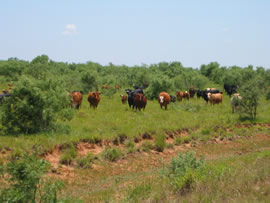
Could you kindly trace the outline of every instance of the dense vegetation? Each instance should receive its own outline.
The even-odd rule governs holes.
[[[102,165],[107,161],[115,162],[135,153],[148,153],[152,151],[160,153],[178,146],[189,144],[194,147],[217,139],[224,140],[233,140],[240,137],[249,137],[255,133],[267,134],[270,129],[254,125],[249,128],[237,128],[236,125],[251,123],[269,123],[270,97],[270,70],[260,67],[222,67],[215,62],[196,68],[185,67],[179,62],[153,64],[130,67],[123,65],[119,66],[111,64],[104,66],[97,63],[73,64],[52,61],[46,54],[35,58],[30,62],[12,58],[5,61],[0,61],[0,88],[7,89],[9,83],[13,84],[12,96],[5,98],[2,102],[0,108],[0,151],[9,155],[7,165],[0,156],[1,172],[9,175],[12,179],[6,180],[0,197],[5,200],[19,196],[23,202],[25,198],[32,198],[33,202],[45,198],[54,199],[59,190],[56,182],[51,192],[42,178],[44,173],[50,170],[48,164],[33,157],[24,156],[24,152],[43,158],[48,153],[52,153],[55,148],[59,149],[59,169],[63,165],[74,167],[87,177],[89,173],[98,174],[94,171],[90,172],[93,163]],[[234,198],[235,202],[249,192],[232,184],[235,178],[239,178],[239,187],[247,182],[250,188],[254,181],[260,188],[269,181],[268,170],[263,165],[269,166],[269,149],[267,143],[269,139],[265,138],[261,150],[259,144],[255,150],[260,150],[239,158],[225,157],[213,161],[205,160],[197,160],[193,153],[181,154],[171,161],[170,165],[162,168],[162,164],[147,174],[136,173],[131,175],[138,179],[135,185],[125,189],[121,200],[126,201],[137,202],[145,200],[170,201],[171,196],[175,202],[190,198],[195,201],[224,201],[225,196],[217,192],[213,186],[217,185],[223,190],[223,184],[233,185],[230,191],[240,190],[242,195]],[[240,114],[232,114],[229,97],[224,93],[222,104],[214,106],[206,105],[204,101],[195,98],[188,101],[170,103],[168,111],[161,110],[155,98],[162,91],[166,91],[173,95],[179,90],[187,90],[192,86],[200,90],[210,87],[215,87],[223,91],[223,84],[238,86],[237,90],[244,97]],[[138,112],[130,110],[127,105],[121,105],[119,94],[125,94],[124,89],[135,86],[146,86],[145,93],[148,99],[148,103],[145,112]],[[93,189],[103,184],[98,180],[83,182],[88,179],[82,176],[82,183],[91,188],[90,201],[106,201],[111,197],[107,192],[117,193],[111,188],[97,190]],[[82,108],[78,110],[70,109],[68,93],[75,90],[84,91]],[[98,145],[102,150],[98,155],[89,153],[84,156],[78,153],[78,144],[83,142]],[[100,104],[96,110],[90,109],[87,100],[87,92],[97,90],[102,91]],[[69,195],[75,198],[79,196],[86,200],[89,188],[75,184],[67,188],[72,191]],[[102,173],[103,181],[113,181],[117,187],[129,180],[130,174],[123,175],[127,180],[122,179],[116,176],[106,179]],[[16,188],[19,181],[25,181],[34,191],[26,195],[23,187]],[[248,169],[258,175],[260,180],[254,177],[244,178],[245,174],[249,174]],[[21,168],[30,174],[25,174],[28,178],[21,180]],[[244,170],[243,177],[235,175],[248,164],[247,170]],[[168,135],[173,135],[174,139],[172,143],[167,143]],[[100,146],[104,140],[111,142],[109,146]],[[209,193],[213,196],[200,196],[194,193]],[[154,180],[143,180],[145,176],[154,176]],[[42,195],[36,196],[37,185]],[[256,199],[261,198],[268,193],[261,189],[263,194]],[[112,86],[108,89],[102,89],[103,85]],[[53,166],[53,171],[58,171],[57,166]],[[121,86],[119,90],[115,89],[115,85]],[[107,194],[101,194],[105,189]],[[181,132],[187,133],[182,137]],[[8,188],[6,181],[10,181]]]

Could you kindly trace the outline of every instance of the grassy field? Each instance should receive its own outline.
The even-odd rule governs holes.
[[[81,110],[75,110],[75,116],[69,123],[72,128],[66,127],[66,123],[56,132],[16,136],[0,136],[0,146],[2,154],[2,159],[9,159],[10,155],[25,151],[37,154],[51,162],[53,167],[58,173],[50,172],[49,175],[66,181],[67,185],[63,196],[71,201],[80,200],[87,202],[140,202],[144,201],[173,202],[210,202],[230,201],[237,202],[255,201],[264,202],[269,201],[270,163],[269,118],[270,106],[268,101],[261,99],[258,111],[258,117],[255,122],[245,121],[240,121],[238,114],[232,114],[229,97],[224,95],[222,104],[212,106],[201,99],[194,98],[189,100],[170,104],[167,111],[161,109],[157,101],[148,101],[145,111],[136,111],[129,109],[128,104],[122,104],[119,95],[124,92],[120,91],[111,98],[102,96],[97,110],[90,109],[86,94],[84,96]],[[216,176],[211,178],[211,174],[207,174],[205,179],[197,182],[193,190],[184,195],[172,192],[167,182],[160,175],[160,171],[170,163],[171,157],[176,156],[178,152],[192,150],[198,155],[206,155],[207,166],[216,170],[224,170],[224,174]],[[61,156],[66,153],[65,148],[73,145],[77,146],[73,149],[77,152],[69,165],[61,164]],[[91,168],[78,168],[78,157],[84,157],[90,152],[96,157],[90,161]],[[159,136],[166,136],[166,149],[162,152],[157,152],[153,146],[157,145],[156,141]],[[114,143],[115,138],[126,137],[123,144]],[[113,151],[107,151],[107,159],[104,153],[106,149],[115,149],[114,157],[110,157]],[[142,140],[144,134],[150,136],[151,140]],[[120,159],[119,161],[110,162],[113,158]],[[134,143],[136,137],[142,141]],[[109,148],[103,145],[107,140]],[[102,145],[96,140],[102,140]]]

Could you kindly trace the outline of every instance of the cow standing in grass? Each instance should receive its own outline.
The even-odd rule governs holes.
[[[147,98],[144,96],[145,95],[141,93],[137,93],[135,97],[134,98],[134,107],[136,108],[136,112],[138,108],[140,112],[142,108],[143,110],[145,109],[147,102]]]
[[[167,110],[167,106],[170,102],[171,100],[170,95],[166,92],[161,92],[159,95],[158,100],[160,104],[161,110],[164,105],[165,109],[166,110]]]
[[[82,97],[83,99],[82,94],[80,91],[74,91],[70,94],[69,95],[71,102],[72,109],[73,108],[79,109],[81,107]]]
[[[208,96],[210,104],[214,105],[217,104],[222,103],[222,98],[223,100],[222,95],[221,93],[214,94],[208,93]]]
[[[137,89],[133,90],[129,89],[127,89],[125,90],[128,95],[128,103],[130,108],[132,107],[134,110],[134,99],[136,95],[137,94],[139,93],[144,94],[143,89]]]
[[[193,98],[196,92],[197,91],[193,88],[195,87],[191,87],[189,90],[190,99],[191,98]]]
[[[125,104],[127,101],[127,96],[123,95],[120,95],[122,104]]]
[[[88,99],[89,105],[90,103],[90,108],[93,107],[94,109],[97,108],[98,104],[100,101],[100,94],[102,93],[98,92],[89,92]]]

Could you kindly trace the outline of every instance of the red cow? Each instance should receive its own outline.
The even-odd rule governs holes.
[[[123,104],[125,104],[127,101],[127,96],[123,95],[120,95],[122,103]]]
[[[69,96],[71,100],[71,104],[72,108],[74,108],[79,109],[81,105],[82,100],[82,96],[81,92],[77,91],[75,91],[71,93],[70,92]]]
[[[137,93],[134,98],[133,104],[135,105],[132,107],[136,107],[136,112],[138,108],[139,110],[140,112],[142,107],[143,109],[144,110],[147,103],[147,98],[143,95],[145,94],[139,93]]]
[[[184,92],[180,91],[176,93],[177,97],[178,100],[181,101],[182,101],[183,97],[184,98],[188,100],[189,100],[190,96],[190,93],[187,91]]]
[[[93,107],[94,109],[97,108],[98,104],[100,100],[100,94],[102,93],[98,92],[89,92],[88,99],[89,104],[90,102],[90,108]]]
[[[164,105],[165,109],[166,110],[167,110],[167,106],[170,102],[171,100],[170,95],[166,92],[161,92],[159,95],[158,100],[160,104],[161,109]]]

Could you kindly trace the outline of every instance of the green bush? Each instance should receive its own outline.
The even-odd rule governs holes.
[[[205,164],[204,159],[197,160],[194,152],[187,152],[183,154],[181,153],[180,152],[176,158],[172,158],[171,162],[167,169],[165,169],[164,174],[168,179],[170,184],[176,191],[185,192],[191,190],[194,184],[199,178],[203,170],[201,170],[202,168]]]
[[[44,177],[45,172],[49,169],[49,163],[41,159],[24,154],[24,156],[17,160],[9,162],[6,167],[0,167],[9,175],[4,177],[8,183],[8,188],[2,189],[0,196],[0,202],[20,202],[24,203],[29,202],[57,202],[58,197],[57,196],[63,187],[63,183],[59,181],[55,182],[50,181]]]
[[[152,80],[149,87],[148,88],[146,92],[146,95],[148,99],[156,99],[158,96],[160,92],[164,91],[168,92],[171,89],[172,85],[169,79],[170,78],[168,78],[164,76],[158,76]]]
[[[86,157],[79,157],[76,159],[77,165],[79,168],[91,168],[91,166],[95,158],[94,154],[92,153],[88,153]]]
[[[147,141],[143,142],[141,147],[142,151],[147,152],[148,152],[153,149],[154,149],[154,147],[151,141]]]
[[[241,118],[245,118],[246,117],[251,119],[255,119],[257,115],[257,108],[259,104],[260,89],[258,88],[259,84],[259,80],[258,82],[256,78],[244,84],[240,89],[240,93],[242,96],[242,98],[240,104],[240,116]]]
[[[158,135],[157,135],[155,139],[155,150],[159,152],[163,152],[166,146],[166,140],[164,135],[162,134]]]
[[[179,137],[176,137],[175,141],[175,145],[178,145],[183,144],[184,141],[182,137],[178,136]]]
[[[113,162],[118,160],[124,155],[122,151],[118,148],[105,148],[105,149],[102,154],[102,155],[104,158],[105,159]]]
[[[61,81],[54,81],[50,80],[42,81],[26,78],[24,77],[18,82],[12,92],[12,95],[6,99],[3,105],[1,105],[2,114],[1,115],[1,121],[4,131],[8,134],[14,134],[23,133],[27,134],[34,133],[47,130],[51,130],[55,129],[57,120],[69,120],[73,118],[73,114],[69,106],[70,101],[69,100],[66,92],[64,89],[64,83]]]
[[[68,145],[63,149],[62,150],[63,154],[61,154],[60,159],[60,163],[63,164],[67,165],[71,165],[73,161],[77,156],[77,152],[74,146],[75,145]]]

